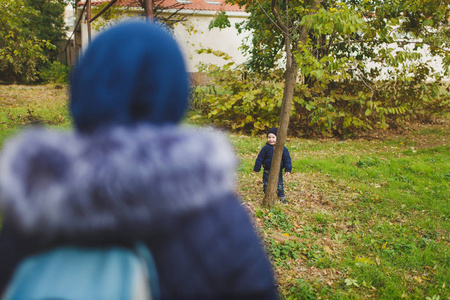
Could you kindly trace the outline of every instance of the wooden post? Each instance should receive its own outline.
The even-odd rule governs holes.
[[[78,53],[77,42],[78,44],[77,34],[76,29],[77,31],[77,25],[79,24],[76,24],[74,28],[74,61],[76,62],[78,58]]]
[[[68,58],[67,60],[69,67],[72,67],[72,63],[71,48],[71,41],[69,38],[68,51]],[[67,51],[66,54],[67,56]]]
[[[89,44],[91,41],[91,16],[92,18],[91,11],[91,0],[88,0],[87,5],[87,21],[88,39]]]
[[[145,0],[145,9],[144,7],[146,15],[149,20],[152,19],[153,19],[153,1],[151,0]]]

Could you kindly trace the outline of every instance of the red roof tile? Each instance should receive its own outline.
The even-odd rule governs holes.
[[[189,10],[212,11],[224,11],[243,12],[245,11],[244,7],[241,8],[237,5],[226,4],[224,0],[164,0],[161,5],[165,7],[169,7],[176,4],[184,5],[184,9]],[[136,6],[137,0],[118,0],[115,5],[130,5]],[[108,0],[91,0],[92,5],[98,5],[107,2],[111,2]],[[80,1],[78,5],[84,5],[85,1]]]

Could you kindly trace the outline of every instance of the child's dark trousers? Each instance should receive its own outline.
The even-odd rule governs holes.
[[[282,198],[285,197],[283,181],[282,171],[280,171],[279,176],[277,189],[277,193],[278,197]],[[265,193],[267,186],[269,175],[269,170],[264,170],[263,173],[263,189],[264,193]]]

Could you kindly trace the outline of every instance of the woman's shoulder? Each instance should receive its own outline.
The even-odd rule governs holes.
[[[196,268],[196,274],[190,274],[194,277],[208,274],[210,284],[209,288],[228,293],[233,300],[235,296],[264,292],[274,294],[274,280],[270,263],[265,253],[261,242],[256,233],[250,214],[234,194],[222,195],[221,201],[214,201],[213,204],[200,210],[196,213],[179,220],[179,227],[174,229],[172,237],[166,239],[167,243],[163,248],[160,244],[154,253],[158,264],[160,256],[164,251],[164,256],[171,252],[173,259],[188,267]],[[161,277],[165,277],[166,268],[171,269],[171,263],[160,261],[162,271]],[[239,281],[239,285],[231,284]]]
[[[187,128],[140,126],[134,127],[120,127],[101,130],[90,135],[80,135],[69,132],[58,132],[41,129],[35,129],[24,132],[6,145],[0,160],[0,204],[5,215],[21,222],[19,226],[23,231],[47,240],[63,237],[103,236],[107,233],[121,232],[126,228],[138,224],[146,231],[158,232],[162,219],[176,218],[215,204],[221,197],[234,189],[236,159],[232,148],[225,135],[209,130],[199,130]],[[129,235],[142,234],[133,230]],[[34,206],[32,211],[26,208]]]

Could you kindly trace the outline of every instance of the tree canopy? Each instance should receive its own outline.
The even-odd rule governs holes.
[[[65,6],[68,4],[68,0],[24,0],[24,5],[32,9],[36,12],[30,16],[28,25],[24,29],[27,34],[34,32],[38,39],[49,41],[52,45],[57,46],[65,37],[65,33],[66,27],[64,17]],[[45,52],[53,62],[56,58],[58,53],[56,48],[54,49],[46,49]]]
[[[29,24],[29,20],[36,15],[35,11],[25,6],[23,0],[4,0],[0,2],[0,64],[1,76],[0,80],[11,82],[17,81],[22,82],[31,82],[37,79],[37,71],[36,67],[38,63],[46,60],[43,50],[46,47],[52,47],[49,43],[43,40],[38,39],[33,31],[27,31]]]
[[[64,1],[60,0],[56,1],[50,0],[2,0],[0,3],[0,67],[1,73],[0,80],[8,82],[20,82],[29,83],[38,80],[39,70],[46,67],[47,63],[56,59],[56,45],[64,37]]]
[[[437,55],[443,57],[443,70],[447,75],[450,62],[449,48],[450,36],[449,24],[450,12],[450,0],[399,0],[395,1],[375,0],[324,0],[282,1],[260,0],[255,1],[239,0],[229,0],[228,2],[246,6],[246,11],[250,13],[249,19],[238,26],[241,31],[248,30],[252,32],[250,45],[243,48],[250,56],[249,65],[253,71],[264,72],[274,67],[278,59],[283,56],[283,32],[276,22],[271,8],[272,2],[290,31],[289,39],[296,52],[296,56],[303,74],[321,79],[326,74],[339,77],[354,76],[362,78],[376,78],[384,68],[390,67],[390,74],[397,70],[396,75],[403,75],[410,72],[416,72],[419,66],[427,68],[428,75],[432,75],[434,71],[430,65],[424,65],[421,59],[426,55]],[[307,36],[305,43],[299,42],[300,30],[306,30]],[[317,1],[318,9],[311,13],[311,7]]]
[[[209,101],[209,108],[201,107],[217,125],[254,133],[262,132],[278,124],[283,94],[279,92],[281,87],[286,87],[286,62],[289,57],[296,66],[297,81],[290,87],[294,89],[291,119],[294,125],[290,130],[291,134],[308,136],[315,135],[331,135],[343,137],[368,130],[400,127],[408,120],[431,121],[449,110],[450,91],[445,81],[449,74],[449,1],[420,1],[398,0],[387,3],[383,0],[338,1],[326,0],[283,1],[271,0],[230,0],[230,2],[246,6],[249,18],[238,26],[240,30],[250,30],[249,43],[242,48],[249,56],[246,64],[234,67],[228,63],[222,70],[217,66],[202,66],[213,79],[212,84],[220,85],[227,92],[219,94],[211,93],[202,96],[203,101]],[[227,26],[222,17],[211,22],[215,26]]]

